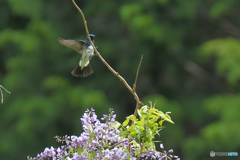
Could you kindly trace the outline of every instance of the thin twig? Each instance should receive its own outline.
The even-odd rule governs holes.
[[[1,98],[1,103],[3,103],[3,96],[2,87],[7,93],[11,94],[11,92],[10,92],[1,85],[0,86]]]
[[[109,147],[109,149],[112,149],[116,146],[129,140],[125,140],[120,142],[119,142],[115,144],[114,145]]]
[[[135,99],[137,104],[136,105],[135,113],[138,113],[136,111],[142,103],[139,99],[138,95],[133,90],[122,76],[120,76],[118,72],[117,72],[108,64],[97,50],[90,38],[88,29],[87,24],[87,22],[84,15],[82,11],[75,2],[75,0],[72,0],[72,1],[74,5],[77,9],[81,15],[83,19],[83,21],[85,28],[87,36],[90,42],[93,47],[95,52],[100,59],[107,67],[112,73],[120,79],[120,81],[124,83],[124,84],[127,88],[133,95]],[[133,115],[137,116],[135,114]]]
[[[141,58],[137,71],[134,85],[133,86],[133,92],[135,92],[136,88],[136,87],[138,76],[139,71],[143,57],[143,56],[142,54]]]

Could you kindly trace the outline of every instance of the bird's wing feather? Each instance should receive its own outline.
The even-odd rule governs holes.
[[[86,41],[81,40],[79,41],[75,40],[71,40],[59,38],[58,40],[60,44],[61,44],[68,47],[73,49],[80,53],[82,53],[82,48],[85,42]]]

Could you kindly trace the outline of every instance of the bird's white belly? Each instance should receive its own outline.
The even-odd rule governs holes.
[[[81,70],[82,69],[89,64],[89,61],[94,54],[94,50],[92,46],[90,46],[84,50],[83,49],[82,56],[82,57],[79,63],[79,66],[81,66]]]

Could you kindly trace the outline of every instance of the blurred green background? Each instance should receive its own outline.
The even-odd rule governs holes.
[[[240,82],[240,17],[240,0],[141,0],[137,1],[91,0],[75,0],[85,14],[90,32],[96,35],[95,42],[98,50],[108,63],[127,80],[131,87],[134,82],[136,71],[141,55],[144,56],[138,79],[137,90],[140,99],[146,104],[157,101],[157,108],[165,112],[170,110],[174,125],[165,123],[166,128],[162,130],[160,138],[166,149],[172,148],[183,160],[234,159],[240,157],[210,157],[210,151],[221,152],[240,152]],[[133,114],[135,106],[134,98],[125,87],[107,68],[96,56],[92,58],[91,63],[94,74],[86,78],[77,78],[72,76],[70,72],[74,69],[81,57],[75,51],[59,44],[56,38],[61,37],[67,39],[85,39],[86,35],[82,18],[70,0],[6,0],[0,0],[0,84],[10,91],[10,95],[4,91],[4,103],[0,105],[0,159],[14,160],[19,159],[25,159],[28,155],[35,156],[47,147],[61,145],[54,140],[54,135],[79,135],[82,130],[80,119],[87,108],[95,108],[99,118],[104,114],[108,114],[108,108],[113,108],[117,116],[117,120],[122,122],[126,116]]]

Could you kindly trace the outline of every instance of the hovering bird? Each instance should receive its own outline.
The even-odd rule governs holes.
[[[90,60],[94,54],[94,50],[93,47],[90,42],[88,38],[87,36],[85,41],[81,40],[74,40],[64,39],[60,38],[58,39],[59,43],[63,45],[73,49],[77,51],[78,53],[82,54],[82,56],[79,62],[79,63],[73,71],[71,72],[73,76],[80,77],[86,77],[92,74],[93,72],[93,71],[90,65]],[[94,43],[94,39],[95,35],[91,34],[89,34],[90,37],[92,42]]]

